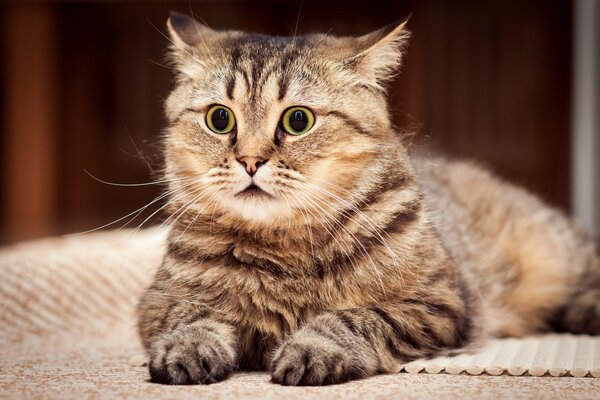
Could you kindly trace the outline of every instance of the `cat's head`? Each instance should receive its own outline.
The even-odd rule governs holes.
[[[177,72],[176,85],[165,104],[169,125],[166,136],[166,176],[171,180],[171,199],[176,209],[194,214],[215,213],[255,226],[279,224],[284,225],[301,218],[327,218],[381,190],[382,181],[397,173],[406,156],[397,133],[393,130],[387,106],[385,84],[398,69],[408,34],[403,24],[396,24],[360,37],[336,37],[320,34],[291,37],[277,37],[233,31],[216,31],[184,15],[173,13],[167,23],[172,42],[171,59]]]

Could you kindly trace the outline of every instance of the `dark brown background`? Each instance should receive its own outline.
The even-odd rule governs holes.
[[[190,8],[214,28],[235,28],[285,36],[294,32],[301,1],[293,1],[107,2],[6,1],[0,4],[0,78],[0,133],[2,172],[0,179],[0,243],[90,229],[105,224],[149,202],[159,193],[160,187],[123,188],[104,185],[87,176],[84,169],[103,179],[116,182],[145,182],[151,179],[150,170],[160,166],[159,137],[165,123],[161,105],[170,88],[171,71],[161,66],[167,42],[164,25],[170,9],[189,13]],[[361,34],[412,14],[409,25],[414,34],[403,71],[391,88],[392,109],[399,128],[417,130],[416,142],[433,146],[450,155],[470,157],[490,165],[503,176],[524,185],[554,205],[569,209],[572,5],[569,1],[539,1],[418,0],[410,1],[303,1],[297,32],[321,31],[336,34]]]

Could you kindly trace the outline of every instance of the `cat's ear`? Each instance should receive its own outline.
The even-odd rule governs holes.
[[[167,26],[171,40],[171,44],[169,54],[169,59],[181,77],[193,78],[204,71],[209,70],[213,61],[213,55],[211,50],[215,44],[219,39],[219,32],[214,30],[186,15],[172,11],[167,22]]]
[[[175,47],[182,49],[184,49],[189,46],[196,46],[198,43],[209,42],[211,37],[215,36],[216,32],[207,26],[188,16],[177,12],[171,11],[170,16],[167,22],[167,27],[172,41]]]
[[[393,77],[399,70],[406,45],[410,36],[410,32],[406,29],[407,19],[399,23],[395,23],[363,36],[356,39],[356,45],[355,50],[359,53],[351,58],[350,63],[362,78],[361,82],[378,90],[383,90],[385,83]]]

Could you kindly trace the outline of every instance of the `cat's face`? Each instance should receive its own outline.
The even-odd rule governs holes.
[[[253,224],[285,224],[299,218],[328,218],[374,191],[380,180],[404,153],[390,122],[383,85],[400,62],[401,48],[407,35],[402,26],[387,28],[359,38],[337,38],[321,35],[282,38],[228,31],[216,32],[183,15],[172,15],[168,24],[173,42],[172,55],[178,74],[177,85],[167,101],[167,115],[170,121],[166,142],[166,161],[167,177],[173,180],[171,198],[180,210],[193,213],[217,213]]]

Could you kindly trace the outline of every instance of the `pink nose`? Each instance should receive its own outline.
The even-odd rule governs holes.
[[[268,160],[258,157],[253,157],[245,156],[237,159],[240,163],[244,165],[247,172],[250,176],[254,176],[257,170],[260,166],[265,164]]]

